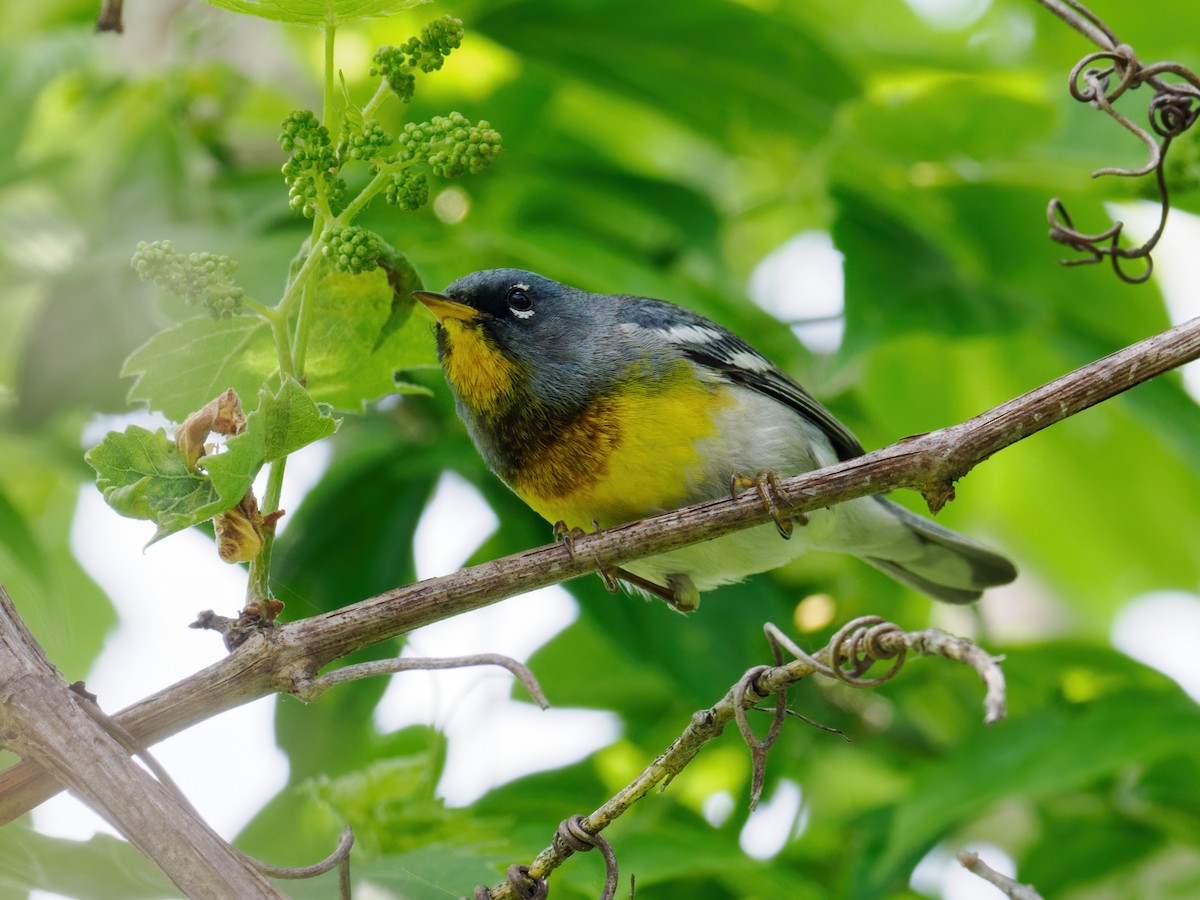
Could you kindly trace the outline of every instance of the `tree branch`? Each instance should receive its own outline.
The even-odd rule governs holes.
[[[65,682],[45,658],[42,650],[24,625],[6,592],[0,587],[0,734],[6,747],[21,756],[25,764],[36,762],[91,806],[164,871],[186,896],[233,900],[241,898],[281,898],[285,897],[242,855],[210,829],[179,796],[131,759],[128,751],[79,706]]]
[[[932,629],[909,633],[874,616],[849,622],[817,653],[811,656],[788,643],[787,648],[798,656],[795,660],[773,667],[761,666],[751,669],[712,707],[695,712],[688,726],[656,760],[592,814],[577,821],[578,828],[594,837],[657,787],[662,789],[696,757],[705,744],[721,735],[728,724],[744,716],[745,711],[770,696],[781,695],[795,683],[815,672],[860,687],[873,687],[895,675],[908,652],[951,659],[973,667],[987,686],[986,710],[989,724],[1004,713],[1004,680],[997,661],[973,643]],[[581,848],[556,839],[521,871],[534,881],[542,880]],[[490,888],[491,900],[520,896],[509,880]],[[893,666],[882,676],[869,679],[863,677],[875,661],[894,660]],[[764,626],[774,650],[779,633],[773,625]],[[762,758],[755,754],[755,782],[761,786]],[[753,755],[756,749],[747,737]],[[763,757],[770,744],[762,748]]]
[[[997,887],[1004,895],[1012,900],[1042,900],[1041,895],[1030,885],[1021,884],[991,868],[981,859],[977,853],[967,850],[961,850],[956,855],[958,862],[969,871]]]
[[[256,632],[224,659],[116,714],[118,722],[144,744],[151,744],[217,714],[273,692],[300,693],[322,667],[351,652],[423,626],[545,586],[590,573],[598,561],[608,568],[768,522],[769,516],[754,491],[736,497],[718,499],[576,539],[574,557],[562,545],[548,545],[388,592],[328,613]],[[990,455],[1038,431],[1200,356],[1200,319],[1193,319],[1085,366],[961,424],[900,441],[883,449],[781,482],[777,503],[784,514],[796,514],[863,496],[905,487],[920,490],[936,512],[953,496],[953,482]],[[38,765],[24,761],[0,773],[0,824],[18,817],[62,788]]]

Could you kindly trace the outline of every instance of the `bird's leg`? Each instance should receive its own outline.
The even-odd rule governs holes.
[[[741,489],[754,487],[766,509],[774,522],[781,537],[786,540],[791,538],[793,531],[792,519],[781,515],[775,501],[775,495],[782,493],[778,475],[773,471],[759,471],[753,479],[736,471],[730,477],[730,496],[736,499]],[[803,525],[807,524],[807,516],[800,512],[794,517]]]
[[[615,568],[610,572],[596,559],[597,571],[609,593],[617,593],[619,589],[618,578],[664,600],[670,607],[682,613],[693,612],[699,605],[699,593],[690,577],[684,574],[675,574],[668,577],[668,583],[666,587],[621,568]],[[588,533],[577,527],[569,527],[561,520],[553,525],[554,540],[563,542],[572,559],[576,555],[574,541]],[[593,520],[594,533],[600,533],[601,529],[597,522]]]
[[[620,579],[665,601],[672,609],[685,614],[692,612],[698,608],[700,602],[699,593],[689,575],[680,573],[669,575],[667,587],[618,567],[614,572]]]
[[[562,519],[554,523],[553,532],[555,540],[563,543],[568,553],[573,559],[576,557],[575,540],[589,533],[578,527],[568,527]],[[616,594],[619,590],[619,585],[616,577],[609,572],[599,560],[595,559],[597,571],[609,593]],[[594,533],[599,534],[602,530],[597,521],[593,520]]]

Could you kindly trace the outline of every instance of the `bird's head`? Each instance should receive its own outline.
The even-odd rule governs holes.
[[[413,296],[431,310],[438,322],[438,352],[448,381],[462,402],[476,412],[494,412],[518,400],[523,391],[552,406],[565,406],[582,401],[597,384],[597,330],[606,314],[602,298],[520,269],[495,269],[472,273],[456,280],[442,292],[415,291]]]

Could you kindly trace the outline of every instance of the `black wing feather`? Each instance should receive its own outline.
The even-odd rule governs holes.
[[[856,437],[836,418],[796,382],[773,365],[769,370],[751,370],[735,364],[729,351],[751,354],[766,361],[764,357],[736,336],[729,334],[728,338],[710,344],[681,347],[683,354],[692,361],[720,373],[728,380],[761,393],[786,405],[811,422],[827,435],[839,459],[844,460],[862,455],[866,451]]]
[[[669,333],[685,325],[705,331],[705,339],[693,341],[673,335],[674,346],[689,360],[716,372],[731,382],[747,387],[786,405],[825,433],[840,461],[862,455],[866,451],[853,434],[800,385],[737,335],[690,310],[664,301],[623,295],[620,315],[623,320],[639,326]],[[762,362],[762,368],[754,369],[738,364],[737,359],[750,356]]]

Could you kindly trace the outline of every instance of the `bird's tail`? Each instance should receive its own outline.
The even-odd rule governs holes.
[[[951,603],[968,603],[978,599],[985,588],[1009,583],[1016,578],[1017,571],[1013,563],[1005,557],[953,531],[881,497],[875,497],[892,516],[896,517],[917,540],[915,545],[910,541],[900,560],[865,555],[865,560],[896,580],[936,599]]]

